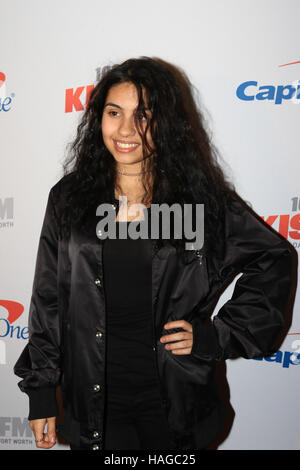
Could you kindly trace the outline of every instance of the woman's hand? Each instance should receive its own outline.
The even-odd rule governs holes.
[[[165,329],[172,328],[182,328],[187,331],[161,336],[160,341],[163,343],[167,343],[171,341],[177,341],[174,343],[166,344],[164,349],[171,350],[172,354],[177,354],[181,355],[186,354],[190,354],[192,349],[193,341],[193,330],[192,325],[188,322],[184,320],[178,320],[176,321],[172,321],[165,324],[164,327]]]
[[[48,449],[54,446],[56,442],[56,417],[52,417],[48,418],[29,420],[29,425],[33,432],[35,437],[36,447],[41,448]],[[48,424],[47,429],[47,433],[44,433],[46,423]]]

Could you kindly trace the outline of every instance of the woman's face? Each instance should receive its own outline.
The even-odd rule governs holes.
[[[141,162],[143,158],[142,145],[142,141],[134,123],[134,117],[138,103],[138,95],[135,87],[131,82],[127,82],[111,87],[107,95],[103,111],[102,120],[102,132],[104,143],[117,162],[121,164],[131,164]],[[150,129],[147,130],[146,137],[148,144],[153,148],[153,143],[151,138]],[[141,113],[140,117],[141,129],[144,130],[147,122]],[[151,114],[150,110],[145,110],[148,116],[151,120]],[[143,95],[145,103],[145,95]]]

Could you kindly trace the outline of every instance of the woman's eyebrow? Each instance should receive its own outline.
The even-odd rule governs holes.
[[[120,109],[124,109],[122,107],[114,103],[110,102],[109,102],[105,104],[104,107],[105,108],[107,106],[112,106],[116,107]],[[150,108],[145,107],[144,110],[149,110],[150,112]]]
[[[108,106],[112,106],[116,107],[120,109],[122,109],[122,107],[114,103],[110,102],[109,102],[107,103],[106,103],[104,107]]]

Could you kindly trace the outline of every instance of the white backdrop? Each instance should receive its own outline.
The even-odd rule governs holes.
[[[213,135],[213,140],[225,161],[223,167],[235,184],[239,194],[252,204],[254,210],[263,217],[276,216],[272,226],[286,236],[299,252],[300,243],[299,130],[300,74],[299,29],[300,3],[296,0],[254,0],[250,1],[232,0],[183,0],[141,2],[136,0],[107,2],[94,0],[37,0],[0,0],[1,14],[0,108],[1,152],[0,183],[1,290],[0,297],[0,368],[1,380],[0,421],[0,449],[35,449],[32,433],[28,425],[28,397],[19,391],[12,368],[25,345],[28,336],[27,323],[37,245],[49,189],[61,176],[61,167],[67,143],[73,139],[77,123],[82,114],[71,106],[71,111],[66,112],[66,90],[84,87],[80,99],[84,108],[86,87],[95,84],[97,68],[132,57],[157,56],[183,68],[199,91],[199,100]],[[236,414],[230,433],[218,449],[300,449],[300,409],[298,405],[299,371],[297,361],[300,342],[299,302],[296,298],[292,325],[276,356],[261,361],[240,359],[226,362],[232,404]],[[12,306],[6,301],[19,302],[21,316],[7,318]],[[218,301],[215,314],[232,293],[233,282]],[[69,449],[58,444],[53,449]],[[292,91],[299,84],[298,95]],[[240,93],[246,82],[252,82]]]

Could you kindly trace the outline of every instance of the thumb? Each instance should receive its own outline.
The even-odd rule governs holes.
[[[45,437],[45,441],[48,442],[55,443],[56,441],[56,417],[50,417],[52,418],[47,418],[47,433]]]

